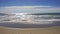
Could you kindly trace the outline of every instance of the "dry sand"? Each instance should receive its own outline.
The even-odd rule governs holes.
[[[60,34],[60,25],[59,27],[57,27],[59,26],[55,27],[43,28],[12,28],[4,27],[0,27],[0,34]]]

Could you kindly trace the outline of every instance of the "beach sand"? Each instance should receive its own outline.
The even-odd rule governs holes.
[[[0,34],[60,34],[60,25],[59,27],[57,26],[55,27],[43,28],[12,28],[4,27],[0,27]]]

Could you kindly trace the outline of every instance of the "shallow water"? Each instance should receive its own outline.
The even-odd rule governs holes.
[[[4,22],[0,23],[0,26],[10,27],[15,28],[43,28],[55,26],[60,26],[60,21],[54,21],[54,23],[50,24],[26,24],[20,23],[16,23],[10,22],[12,23],[8,22]]]

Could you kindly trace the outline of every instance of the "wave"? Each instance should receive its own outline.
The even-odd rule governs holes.
[[[0,13],[0,16],[9,15],[5,13],[4,13]]]
[[[60,13],[29,13],[31,14],[27,14],[30,15],[60,15]]]
[[[1,21],[4,21],[4,22],[22,22],[22,23],[26,24],[27,21],[27,24],[50,24],[50,23],[53,23],[53,21],[59,21],[60,20],[60,15],[58,15],[59,13],[58,14],[57,13],[49,13],[50,15],[47,15],[48,13],[44,13],[44,14],[43,13],[38,15],[38,14],[25,14],[25,13],[19,13],[19,14],[18,13],[15,13],[15,14],[2,14],[2,13],[0,15],[3,15],[3,17],[0,16],[0,23]],[[55,15],[52,15],[52,14],[55,14]],[[7,16],[4,16],[4,15],[7,15]],[[57,14],[57,15],[56,14]],[[56,20],[57,19],[57,20]]]

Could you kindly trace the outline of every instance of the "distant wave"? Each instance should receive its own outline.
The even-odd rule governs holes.
[[[27,14],[30,15],[60,15],[60,13],[30,13],[32,14]]]
[[[0,12],[0,16],[8,15],[9,14],[1,13]]]

